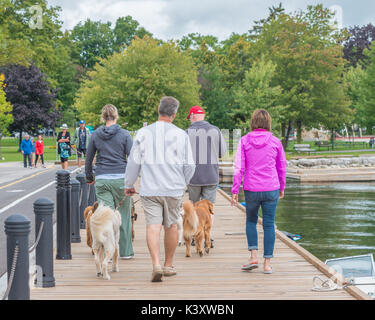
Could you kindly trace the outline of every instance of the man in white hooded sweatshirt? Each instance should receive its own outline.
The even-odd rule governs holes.
[[[134,140],[125,175],[125,195],[130,196],[135,193],[134,184],[141,173],[140,194],[146,220],[146,238],[153,265],[153,269],[151,281],[156,282],[162,281],[162,276],[172,276],[176,274],[173,260],[178,241],[178,232],[177,223],[179,216],[179,212],[185,188],[189,183],[195,171],[195,167],[189,138],[186,132],[172,124],[179,106],[179,101],[172,97],[163,97],[158,108],[159,116],[158,121],[139,130]],[[165,233],[164,237],[165,257],[164,268],[160,264],[160,234],[163,225]]]

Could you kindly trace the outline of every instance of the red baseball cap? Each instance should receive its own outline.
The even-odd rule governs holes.
[[[199,106],[193,106],[190,110],[187,119],[189,119],[191,114],[203,114],[205,113],[203,109]]]

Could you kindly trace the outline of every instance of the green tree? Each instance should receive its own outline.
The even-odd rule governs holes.
[[[273,129],[277,127],[276,121],[280,119],[281,108],[280,103],[282,94],[282,90],[280,86],[272,86],[273,78],[275,77],[276,65],[270,61],[267,61],[263,55],[259,61],[255,62],[250,69],[246,72],[244,81],[240,87],[236,89],[235,98],[239,108],[235,110],[234,115],[236,119],[236,123],[242,130],[249,130],[249,120],[251,117],[253,111],[257,109],[264,109],[268,111],[273,119]]]
[[[345,116],[350,116],[349,101],[345,97],[342,76],[344,72],[344,63],[341,43],[343,36],[339,31],[332,27],[330,22],[334,13],[320,5],[308,7],[306,11],[299,11],[293,14],[278,13],[265,20],[265,24],[261,27],[254,45],[258,55],[265,54],[266,58],[274,62],[277,66],[273,83],[281,86],[283,94],[281,103],[284,107],[281,115],[283,120],[282,127],[283,134],[287,131],[284,147],[286,147],[290,130],[293,125],[297,130],[298,143],[302,141],[302,127],[309,128],[322,126],[337,127],[344,122]],[[340,106],[340,116],[335,117],[331,116],[336,114],[338,106]],[[334,118],[336,123],[331,123]]]
[[[232,98],[229,91],[225,88],[224,83],[225,79],[224,74],[218,62],[216,62],[211,65],[205,65],[203,68],[199,78],[199,82],[201,85],[200,95],[203,106],[207,112],[207,116],[206,119],[211,123],[223,129],[232,129],[236,128],[233,111],[230,107]]]
[[[75,105],[82,116],[95,124],[99,124],[99,117],[101,109],[105,104],[112,103],[118,108],[121,120],[128,122],[128,129],[138,129],[145,121],[152,122],[157,119],[157,106],[162,96],[173,96],[180,101],[180,108],[175,121],[176,125],[183,127],[188,125],[186,118],[189,108],[194,105],[200,103],[198,92],[197,73],[192,58],[188,55],[181,52],[175,43],[171,42],[161,44],[147,35],[144,39],[135,39],[129,47],[123,52],[114,54],[96,64],[93,71],[88,73],[88,77],[83,83],[78,92]]]
[[[111,22],[103,23],[99,21],[92,21],[88,19],[83,23],[81,22],[72,29],[71,36],[72,40],[75,45],[75,49],[73,53],[73,57],[84,68],[91,69],[101,58],[105,58],[114,52],[113,45],[114,47],[114,35],[111,28]]]
[[[0,25],[0,66],[7,64],[16,64],[27,65],[29,64],[28,57],[32,52],[28,47],[28,43],[26,41],[17,39],[11,39],[8,28],[6,26]]]
[[[360,75],[359,86],[355,87],[354,91],[358,96],[358,110],[359,120],[363,120],[360,123],[366,126],[369,132],[373,132],[375,125],[375,42],[373,42],[369,49],[365,49],[364,53],[367,59],[366,68],[364,73]]]
[[[129,46],[132,40],[136,37],[143,38],[147,35],[151,37],[153,35],[144,28],[140,26],[139,22],[135,20],[130,16],[122,17],[117,19],[115,26],[113,30],[114,35],[114,39],[113,50],[116,52],[120,51],[120,49]]]

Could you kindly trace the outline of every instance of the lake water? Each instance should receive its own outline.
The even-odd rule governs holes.
[[[288,179],[284,198],[279,202],[276,214],[277,229],[304,236],[296,242],[323,261],[330,258],[334,258],[371,253],[375,256],[375,183],[338,183],[312,184],[296,182]],[[240,201],[244,201],[243,192],[240,196]],[[224,190],[230,193],[230,189],[223,186]]]

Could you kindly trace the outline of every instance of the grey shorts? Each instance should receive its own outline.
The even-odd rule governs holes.
[[[181,205],[182,201],[182,197],[153,196],[142,196],[141,200],[145,215],[146,220],[146,224],[157,224],[162,225],[168,228],[173,224],[177,224],[179,217],[179,212]]]
[[[213,203],[213,205],[216,201],[216,199],[217,185],[203,186],[198,186],[188,185],[189,199],[190,200],[195,204],[197,202],[201,200],[206,199]]]

